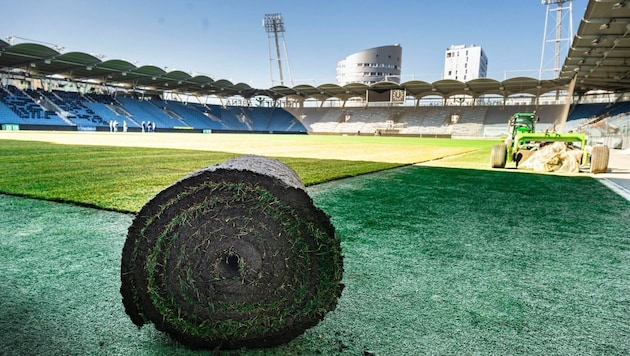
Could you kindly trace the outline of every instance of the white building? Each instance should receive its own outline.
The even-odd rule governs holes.
[[[462,45],[452,45],[447,50],[445,56],[444,74],[442,79],[452,79],[464,82],[478,78],[485,78],[487,74],[487,69],[488,61],[482,47],[473,45],[469,47]]]
[[[377,82],[388,81],[400,83],[402,48],[398,43],[394,45],[384,46],[364,50],[350,55],[342,60],[338,61],[336,71],[336,80],[337,84],[342,86],[349,83],[361,83],[370,85]]]

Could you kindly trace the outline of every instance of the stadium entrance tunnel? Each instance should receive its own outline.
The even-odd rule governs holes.
[[[259,156],[243,156],[196,172],[160,192],[141,209],[129,228],[122,254],[121,269],[121,292],[126,313],[137,326],[151,323],[183,344],[193,348],[226,349],[269,347],[288,342],[321,321],[327,313],[335,308],[342,291],[343,258],[339,239],[328,215],[313,204],[297,174],[279,161]]]

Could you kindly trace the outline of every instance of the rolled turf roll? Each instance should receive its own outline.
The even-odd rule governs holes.
[[[335,308],[342,291],[343,258],[339,239],[328,215],[314,205],[297,174],[279,161],[259,156],[243,156],[198,171],[160,192],[141,209],[130,226],[122,254],[121,271],[121,292],[125,309],[134,324],[140,326],[152,322],[157,329],[167,333],[183,344],[195,348],[234,349],[244,347],[268,347],[288,342],[319,322],[327,312]]]

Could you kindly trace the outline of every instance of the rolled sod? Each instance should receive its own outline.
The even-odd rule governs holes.
[[[121,292],[126,312],[136,326],[153,323],[157,329],[167,333],[184,345],[195,348],[227,349],[269,347],[288,342],[321,321],[327,313],[335,308],[342,291],[343,259],[340,242],[328,215],[314,205],[298,175],[289,167],[273,159],[257,156],[243,156],[197,171],[160,192],[139,211],[129,228],[122,254],[121,271]]]

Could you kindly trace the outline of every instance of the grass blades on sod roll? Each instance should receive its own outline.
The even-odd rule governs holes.
[[[333,310],[341,293],[343,267],[340,241],[328,216],[313,204],[297,174],[279,161],[259,156],[242,156],[198,171],[166,188],[144,206],[137,215],[129,229],[122,256],[121,279],[121,292],[126,311],[137,326],[152,322],[157,329],[166,332],[182,343],[194,348],[225,349],[268,347],[288,342],[319,322],[329,310]]]
[[[379,355],[460,354],[509,354],[624,355],[630,353],[630,254],[630,204],[590,177],[569,177],[510,172],[418,167],[409,167],[314,186],[307,189],[317,206],[328,212],[343,242],[345,288],[336,308],[323,321],[289,343],[269,349],[238,350],[238,355],[362,355],[365,349]],[[128,215],[0,195],[0,222],[3,226],[0,253],[3,286],[0,290],[0,354],[14,355],[35,354],[62,355],[108,354],[141,355],[207,355],[209,351],[192,351],[182,347],[148,325],[138,330],[125,314],[119,295],[120,252],[132,217]]]

